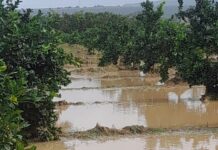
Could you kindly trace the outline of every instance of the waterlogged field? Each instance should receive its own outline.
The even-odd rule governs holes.
[[[81,140],[69,140],[63,139],[62,141],[56,142],[46,143],[40,144],[39,143],[38,148],[42,150],[58,150],[62,149],[71,150],[112,150],[110,149],[117,150],[123,149],[128,150],[182,150],[191,150],[195,149],[200,150],[217,150],[218,148],[218,135],[216,134],[205,134],[207,133],[195,134],[194,133],[191,135],[166,135],[152,136],[121,138],[108,139],[98,140],[100,141],[92,140],[85,141]]]
[[[185,84],[173,85],[168,84],[164,85],[158,82],[160,78],[156,75],[143,75],[138,71],[119,70],[113,67],[103,68],[97,67],[97,59],[93,56],[87,56],[83,54],[82,58],[85,58],[86,62],[81,68],[72,68],[68,66],[68,68],[72,73],[71,77],[72,83],[60,91],[62,98],[55,98],[54,101],[66,100],[71,105],[57,106],[57,111],[59,118],[57,126],[62,127],[63,135],[68,135],[62,137],[60,141],[54,142],[36,144],[39,150],[60,150],[64,149],[75,150],[107,150],[111,149],[118,150],[122,149],[131,150],[135,149],[137,150],[158,149],[166,150],[171,149],[178,150],[205,149],[214,150],[218,149],[218,134],[217,130],[204,130],[202,131],[194,130],[190,132],[178,129],[195,128],[200,128],[217,127],[218,123],[218,102],[212,101],[201,102],[199,99],[205,93],[205,88],[201,86],[195,86],[191,88]],[[113,136],[90,139],[75,139],[69,135],[74,133],[80,131],[86,131],[94,128],[96,124],[113,129],[121,129],[127,126],[131,126],[135,125],[142,126],[149,128],[168,129],[175,129],[177,132],[158,133],[146,135],[130,136],[125,136],[119,137]]]
[[[130,78],[119,78],[119,81],[115,78],[111,79],[94,79],[82,77],[72,80],[73,84],[66,87],[61,91],[62,99],[74,103],[80,103],[81,105],[64,106],[64,111],[62,107],[58,107],[59,117],[58,125],[62,126],[64,124],[68,124],[68,131],[84,131],[93,128],[97,124],[111,128],[122,128],[126,126],[137,125],[142,125],[151,128],[171,128],[194,127],[213,127],[218,125],[218,103],[214,101],[207,102],[203,102],[194,99],[199,97],[201,94],[201,87],[195,87],[191,89],[187,86],[160,86],[148,84],[142,81],[141,84],[135,85],[128,85]],[[144,80],[140,77],[135,77],[131,79],[134,84],[134,80]],[[122,84],[126,81],[126,85]],[[78,86],[76,86],[78,82]]]

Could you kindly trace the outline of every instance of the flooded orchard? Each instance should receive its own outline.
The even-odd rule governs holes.
[[[201,86],[196,86],[191,89],[187,86],[160,86],[150,83],[146,84],[141,77],[128,78],[124,77],[102,79],[98,78],[84,77],[81,76],[71,80],[73,84],[63,88],[61,92],[62,97],[61,99],[74,103],[81,103],[81,105],[64,106],[64,110],[60,107],[58,108],[59,118],[58,125],[68,124],[68,131],[78,131],[92,129],[97,123],[103,126],[114,128],[122,128],[126,126],[137,125],[142,125],[151,128],[170,128],[193,127],[212,127],[218,125],[218,102],[202,102],[199,100],[194,100],[200,97],[203,91]],[[129,83],[134,83],[132,87]],[[142,80],[142,82],[138,82],[136,81]]]
[[[218,102],[214,101],[200,101],[201,96],[205,94],[205,86],[194,86],[191,88],[185,84],[173,85],[175,84],[163,84],[158,82],[160,78],[156,75],[143,75],[138,71],[99,68],[94,62],[95,58],[87,56],[87,64],[78,69],[68,68],[72,73],[71,77],[72,83],[66,87],[62,87],[60,93],[62,97],[53,99],[59,101],[63,100],[72,105],[57,106],[57,111],[59,118],[57,126],[62,127],[63,133],[72,133],[80,131],[86,131],[93,128],[98,124],[104,127],[115,129],[121,129],[127,126],[131,126],[136,125],[151,128],[178,129],[185,128],[205,128],[218,126]],[[197,132],[189,133],[181,132],[169,134],[142,135],[134,137],[112,137],[89,140],[74,139],[69,137],[62,137],[61,141],[36,144],[39,150],[59,150],[63,149],[76,150],[96,150],[123,149],[130,150],[135,149],[139,150],[156,149],[176,149],[174,150],[209,149],[214,150],[218,149],[218,132]]]

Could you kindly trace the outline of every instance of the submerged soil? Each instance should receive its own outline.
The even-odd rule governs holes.
[[[61,141],[45,143],[40,143],[36,144],[39,150],[47,150],[51,149],[56,150],[68,149],[73,150],[107,150],[111,149],[118,150],[123,149],[130,150],[135,149],[139,150],[156,149],[173,149],[178,150],[182,149],[186,150],[193,149],[218,149],[218,129],[213,127],[218,127],[218,102],[214,101],[201,102],[200,98],[205,92],[204,86],[195,86],[191,88],[185,83],[181,82],[177,86],[170,81],[165,84],[159,83],[160,78],[158,74],[144,74],[137,70],[119,70],[118,66],[98,67],[98,59],[101,55],[88,55],[83,47],[76,45],[72,47],[68,45],[61,45],[68,51],[72,52],[81,59],[84,63],[81,68],[77,68],[70,66],[65,66],[71,73],[71,77],[72,83],[66,87],[62,87],[60,93],[63,97],[54,99],[58,104],[57,111],[59,118],[57,126],[62,127],[63,135]],[[174,76],[174,72],[171,71],[171,80]],[[63,101],[62,103],[57,101]]]
[[[138,136],[114,137],[107,138],[104,138],[96,140],[82,140],[70,139],[62,138],[62,140],[57,142],[43,143],[38,143],[37,145],[40,150],[62,150],[62,148],[66,150],[119,150],[123,149],[128,150],[217,150],[218,148],[218,134],[210,132],[206,131],[208,132],[193,132],[189,133],[177,132],[161,134]]]

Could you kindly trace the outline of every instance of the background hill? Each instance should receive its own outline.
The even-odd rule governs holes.
[[[109,12],[117,14],[126,15],[135,15],[141,11],[142,9],[140,3],[136,3],[134,4],[126,4],[122,6],[102,6],[86,7],[70,7],[46,9],[41,9],[43,13],[51,12],[52,11],[61,14],[65,13],[70,14],[83,11],[84,12],[100,13],[101,12]],[[164,8],[165,16],[165,17],[169,17],[177,12],[178,8],[178,4],[177,0],[167,0]],[[195,1],[193,0],[184,0],[184,7],[185,9],[193,5],[194,5]],[[156,7],[161,2],[163,1],[156,1],[154,3]],[[34,14],[38,11],[38,9],[34,9],[33,15]]]

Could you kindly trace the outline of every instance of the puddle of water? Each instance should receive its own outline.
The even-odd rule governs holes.
[[[90,78],[86,77],[88,78],[84,78],[80,79],[82,78],[77,78],[76,80],[76,78],[71,80],[71,83],[66,87],[61,88],[65,90],[70,89],[74,89],[89,88],[96,88],[101,86],[100,81],[92,78]]]
[[[180,94],[181,93],[185,90],[189,89],[188,88],[187,86],[175,87],[169,87],[165,88],[156,86],[150,86],[142,82],[135,82],[134,86],[129,86],[134,83],[135,79],[138,80],[137,78],[133,79],[131,79],[132,81],[131,82],[125,78],[118,82],[117,80],[107,80],[109,81],[104,80],[101,81],[101,85],[99,85],[99,81],[95,79],[91,80],[91,81],[86,79],[77,81],[76,81],[74,86],[72,82],[68,87],[65,87],[60,93],[62,97],[60,98],[55,98],[55,101],[61,100],[65,100],[69,102],[82,102],[87,103],[99,101],[103,102],[108,101],[125,101],[130,99],[134,101],[146,101],[150,100],[151,101],[168,100],[168,93],[172,91],[173,91]],[[102,82],[106,82],[105,81],[108,83],[104,83],[102,86]],[[110,88],[104,88],[106,87],[112,87]],[[90,85],[88,84],[91,83]]]
[[[130,78],[104,79],[104,83],[98,79],[90,80],[85,78],[75,80],[75,85],[69,85],[75,89],[65,90],[61,90],[62,97],[61,99],[71,102],[82,102],[86,105],[65,107],[59,114],[59,119],[58,124],[63,127],[67,131],[87,130],[93,128],[98,123],[103,126],[112,128],[115,127],[120,129],[126,126],[137,125],[142,125],[146,127],[157,128],[170,128],[174,127],[177,128],[191,126],[189,127],[200,126],[214,126],[218,124],[218,102],[203,103],[197,99],[204,94],[204,88],[200,87],[195,87],[190,89],[186,86],[165,87],[167,86],[160,87],[158,86],[130,87],[124,87],[134,83],[134,79],[138,85],[138,78],[128,79]],[[110,86],[115,85],[120,85],[125,86],[119,88],[109,88],[85,89],[81,87],[104,87],[108,85]],[[92,104],[96,102],[102,102],[98,104]],[[130,82],[126,84],[124,81]]]
[[[59,141],[50,141],[52,142],[47,142],[37,143],[33,143],[30,145],[35,145],[37,148],[37,150],[67,150],[67,148],[65,144],[63,142]]]
[[[56,98],[55,101],[60,100],[65,100],[69,102],[83,102],[85,105],[73,106],[65,106],[59,107],[57,112],[59,116],[58,125],[62,127],[64,131],[83,131],[93,128],[98,123],[102,126],[113,128],[120,128],[133,125],[142,125],[146,127],[157,128],[182,128],[187,126],[191,127],[202,126],[208,126],[210,127],[218,125],[218,102],[214,102],[202,103],[199,99],[205,93],[205,88],[197,86],[190,89],[186,86],[169,86],[158,83],[159,77],[152,75],[146,75],[137,71],[118,71],[116,67],[108,68],[101,68],[92,63],[95,59],[87,62],[89,65],[75,70],[74,75],[71,75],[72,83],[61,90],[62,98]],[[86,141],[82,140],[62,139],[62,141],[35,144],[39,150],[118,150],[122,149],[129,150],[190,150],[194,149],[199,150],[218,150],[218,134],[214,133],[212,134],[208,132],[200,133],[183,133],[160,135],[152,135],[136,137],[116,138],[112,139],[90,140]],[[100,102],[98,104],[94,102]]]
[[[141,116],[143,114],[147,123],[148,127],[157,128],[170,128],[175,127],[173,128],[190,127],[198,127],[202,126],[207,127],[207,126],[211,127],[216,126],[218,125],[218,103],[216,102],[211,102],[207,104],[190,101],[185,103],[181,103],[175,104],[164,103],[154,104],[156,105],[143,106],[139,107],[139,111]]]
[[[158,79],[156,78],[150,79],[138,77],[122,77],[124,78],[105,79],[101,79],[101,87],[126,87],[143,86],[150,86],[155,84],[155,83]]]
[[[98,122],[100,125],[112,128],[121,128],[135,124],[142,125],[146,126],[146,121],[145,123],[144,117],[139,115],[137,108],[131,107],[125,108],[127,109],[122,109],[116,104],[102,104],[100,105],[92,105],[74,106],[70,106],[67,110],[62,112],[59,116],[59,118],[60,118],[58,122],[61,126],[65,126],[62,124],[68,124],[67,128],[72,131],[73,130],[82,131],[93,128],[95,127]]]
[[[53,149],[51,150],[65,150],[63,149],[70,150],[112,150],[110,149],[117,150],[123,149],[128,150],[134,150],[132,149],[141,150],[217,150],[218,148],[218,135],[216,134],[205,134],[197,135],[199,134],[196,134],[192,135],[167,135],[155,136],[157,135],[150,136],[138,137],[114,139],[97,141],[93,140],[88,141],[78,140],[63,140],[63,142],[59,141],[59,148],[58,145],[56,147],[52,147]],[[48,150],[52,149],[48,146],[53,146],[53,143],[49,143],[45,144],[37,143],[39,144],[35,144],[38,146],[38,150]],[[65,148],[62,146],[65,145]]]
[[[186,86],[182,87],[165,87],[147,86],[149,87],[140,88],[126,89],[122,89],[120,99],[117,101],[124,102],[131,101],[136,104],[141,103],[147,104],[151,103],[168,102],[169,96],[168,98],[168,93],[172,91],[173,92],[178,93],[178,94],[187,89],[187,87]]]
[[[60,100],[64,100],[68,102],[74,102],[93,103],[97,101],[102,102],[113,101],[117,101],[119,98],[121,91],[120,89],[114,88],[112,89],[81,89],[67,90],[63,90],[60,92],[61,96],[61,98],[55,98],[54,102],[55,101]]]
[[[126,126],[137,125],[142,125],[146,127],[157,128],[170,128],[174,127],[177,128],[191,126],[189,127],[202,126],[213,126],[218,125],[218,102],[203,103],[199,100],[201,96],[205,94],[205,87],[199,86],[195,86],[191,89],[187,86],[155,86],[155,79],[149,83],[148,78],[139,77],[139,72],[132,74],[135,77],[129,77],[124,70],[123,72],[117,72],[118,76],[114,78],[92,78],[85,76],[74,76],[70,85],[61,91],[62,99],[72,103],[81,102],[85,104],[81,106],[72,106],[66,107],[59,112],[59,119],[58,124],[63,127],[65,131],[69,131],[87,130],[93,128],[98,123],[102,126],[113,128],[114,127],[119,129]],[[95,102],[99,102],[99,104],[94,104]]]
[[[71,106],[59,114],[59,119],[58,124],[63,127],[66,131],[70,131],[87,130],[93,128],[98,123],[103,126],[120,129],[126,126],[137,125],[142,125],[146,127],[157,128],[169,128],[192,127],[198,127],[202,126],[207,127],[213,127],[218,125],[218,102],[211,102],[207,104],[201,103],[199,104],[195,102],[190,102],[187,104],[182,103],[176,104],[172,104],[164,102],[164,103],[145,104],[139,103],[136,105],[129,103],[123,103],[115,104],[117,103],[99,104],[88,105],[76,106]],[[66,124],[68,125],[66,128]]]
[[[62,90],[67,90],[84,89],[90,89],[107,88],[112,88],[117,87],[115,88],[123,87],[121,88],[130,87],[151,86],[155,84],[156,80],[156,79],[149,80],[144,78],[137,77],[129,78],[130,77],[107,79],[99,79],[88,77],[86,78],[82,78],[72,79],[72,82],[66,87],[62,87]]]

